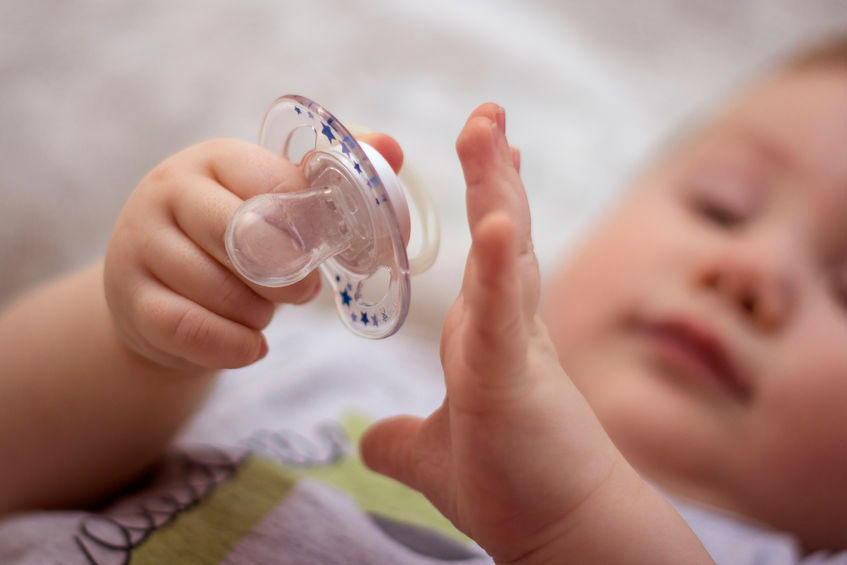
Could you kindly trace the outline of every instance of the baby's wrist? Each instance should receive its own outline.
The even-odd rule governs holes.
[[[689,526],[669,503],[638,474],[621,456],[619,462],[594,493],[559,523],[549,527],[548,541],[515,561],[503,562],[518,565],[547,565],[565,562],[590,563],[714,563]]]
[[[607,477],[591,492],[589,496],[555,524],[550,524],[526,552],[517,558],[506,560],[494,559],[500,565],[550,565],[565,562],[604,562],[614,563],[620,561],[620,553],[612,549],[616,544],[614,531],[609,530],[620,526],[619,534],[626,529],[621,521],[632,510],[641,506],[645,490],[651,489],[622,456],[617,459]],[[649,520],[649,512],[642,518]]]

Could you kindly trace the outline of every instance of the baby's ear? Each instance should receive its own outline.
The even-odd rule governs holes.
[[[402,166],[404,158],[403,152],[398,142],[388,135],[379,133],[369,133],[357,137],[358,140],[369,145],[378,151],[386,160],[393,169],[395,173],[399,172]]]

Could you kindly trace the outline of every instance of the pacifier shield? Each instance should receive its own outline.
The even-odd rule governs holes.
[[[373,150],[356,141],[348,129],[322,106],[300,95],[287,95],[276,100],[265,115],[260,134],[260,145],[301,166],[310,186],[302,193],[259,195],[269,203],[256,201],[247,213],[253,199],[246,201],[233,217],[227,230],[226,247],[235,267],[249,280],[269,286],[282,286],[303,277],[286,276],[285,265],[277,265],[281,258],[272,245],[258,246],[245,239],[239,242],[239,234],[259,233],[258,228],[249,232],[238,227],[258,224],[265,232],[275,228],[285,236],[287,257],[291,255],[289,246],[303,245],[303,254],[313,253],[316,248],[331,249],[332,255],[320,262],[319,268],[333,291],[336,308],[343,323],[357,335],[370,338],[387,338],[399,329],[407,317],[410,301],[409,262],[406,250],[409,234],[409,213],[406,203],[397,187],[402,185],[381,157],[375,154],[376,164],[367,154]],[[332,229],[322,231],[333,240],[314,243],[302,234],[314,235],[316,222],[300,214],[287,213],[289,196],[300,195],[298,202],[310,197],[315,199],[314,209],[322,222],[329,218]],[[250,262],[242,261],[245,248],[254,251]],[[261,253],[262,268],[256,262],[255,249]],[[275,241],[265,233],[263,241]],[[264,275],[274,271],[274,278]]]

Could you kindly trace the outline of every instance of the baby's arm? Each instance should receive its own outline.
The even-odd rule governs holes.
[[[538,266],[531,243],[529,210],[518,172],[519,158],[505,140],[505,115],[494,104],[485,104],[472,113],[456,144],[467,182],[467,206],[472,242],[461,293],[445,320],[441,352],[448,394],[443,405],[425,420],[405,416],[381,422],[367,432],[361,448],[367,464],[421,491],[452,521],[490,553],[498,563],[694,563],[711,561],[696,537],[666,501],[637,475],[612,443],[583,397],[560,367],[555,350],[536,314],[539,292]]]
[[[320,286],[317,272],[292,287],[273,289],[255,287],[234,274],[225,252],[223,235],[230,216],[246,197],[273,190],[297,190],[305,184],[300,171],[288,161],[262,148],[238,141],[218,140],[194,146],[169,158],[144,178],[129,199],[114,229],[105,261],[28,292],[0,314],[0,514],[22,508],[81,505],[91,503],[125,485],[154,462],[182,423],[198,408],[210,388],[216,368],[247,366],[263,356],[267,348],[261,331],[272,318],[276,302],[306,302]],[[397,168],[403,156],[395,142],[386,136],[372,136],[367,139]]]
[[[168,439],[202,400],[212,381],[207,371],[197,368],[167,369],[144,358],[129,348],[115,331],[103,292],[103,264],[99,263],[27,293],[7,308],[0,318],[0,451],[4,455],[0,471],[0,514],[24,508],[81,506],[93,502],[131,480],[156,459]]]

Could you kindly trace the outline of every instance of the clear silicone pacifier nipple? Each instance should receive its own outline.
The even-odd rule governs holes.
[[[356,141],[350,131],[320,105],[301,96],[287,95],[275,101],[265,116],[260,136],[260,144],[300,165],[309,186],[300,192],[261,194],[244,202],[231,219],[225,235],[226,248],[231,261],[240,274],[252,282],[265,286],[278,287],[296,283],[316,268],[320,269],[335,294],[335,303],[341,319],[352,332],[365,337],[382,338],[396,333],[406,318],[410,301],[409,272],[421,272],[433,263],[438,247],[438,229],[431,200],[412,182],[403,183],[380,154],[370,146]],[[421,219],[422,243],[419,255],[410,262],[406,250],[410,234],[410,217],[404,189],[412,196]]]

